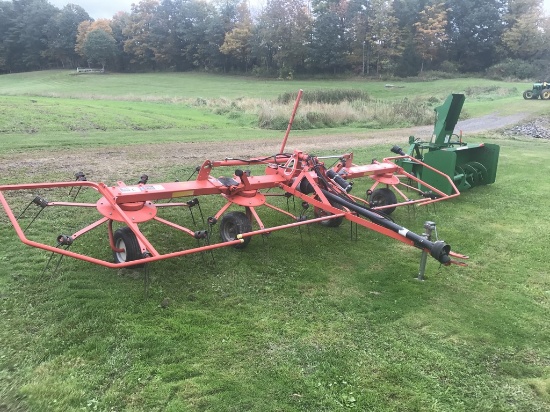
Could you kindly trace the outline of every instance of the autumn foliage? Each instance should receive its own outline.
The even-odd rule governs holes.
[[[93,64],[106,65],[111,71],[192,70],[223,72],[252,72],[256,74],[290,78],[297,74],[359,74],[367,76],[413,76],[427,70],[445,70],[450,67],[458,71],[480,73],[491,67],[516,59],[544,71],[550,58],[550,24],[542,9],[542,0],[464,0],[267,0],[262,9],[245,0],[206,1],[202,0],[142,0],[133,4],[130,12],[118,12],[110,19],[92,19],[82,7],[71,4],[59,9],[44,0],[20,0],[16,1],[0,1],[0,71],[9,72]]]

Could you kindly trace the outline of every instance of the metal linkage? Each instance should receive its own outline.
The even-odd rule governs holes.
[[[424,232],[421,236],[430,241],[431,237],[433,231],[435,231],[437,240],[437,236],[436,225],[433,221],[426,221],[424,224]],[[422,253],[420,263],[419,271],[417,279],[423,282],[426,267],[427,259],[427,251],[423,249]]]

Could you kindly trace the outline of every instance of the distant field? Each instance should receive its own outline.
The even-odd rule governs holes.
[[[77,75],[74,71],[63,71],[56,70],[29,73],[13,74],[0,76],[0,95],[46,96],[80,98],[121,99],[133,100],[192,99],[200,98],[209,99],[225,98],[229,99],[248,98],[273,99],[283,92],[295,92],[299,89],[348,88],[365,90],[375,98],[390,98],[444,96],[452,92],[463,92],[466,88],[514,87],[518,89],[518,96],[531,85],[523,83],[503,82],[471,78],[422,82],[401,81],[397,79],[390,81],[376,81],[359,79],[347,80],[284,80],[262,79],[240,76],[226,76],[192,73],[100,74]],[[486,93],[486,97],[496,97]],[[387,88],[389,84],[396,87]]]
[[[335,229],[312,225],[255,237],[245,250],[226,249],[153,263],[146,271],[113,271],[68,258],[61,260],[20,243],[2,211],[0,222],[0,412],[101,411],[161,412],[202,411],[266,411],[547,412],[550,408],[550,280],[548,266],[548,212],[550,208],[550,140],[509,137],[497,131],[464,138],[468,141],[487,141],[501,145],[497,182],[479,187],[434,207],[399,209],[392,215],[396,222],[420,234],[425,220],[436,221],[439,237],[470,257],[468,267],[442,267],[430,257],[425,282],[416,280],[421,252],[363,228],[355,235],[347,223]],[[393,88],[371,81],[275,81],[197,74],[76,75],[65,70],[0,76],[0,184],[74,179],[74,173],[82,169],[91,180],[133,182],[145,171],[154,183],[188,179],[203,160],[259,153],[270,155],[277,149],[284,131],[260,129],[257,119],[281,93],[313,88],[362,88],[377,100],[440,102],[451,92],[467,92],[465,115],[473,117],[489,113],[528,113],[533,117],[550,115],[550,102],[522,100],[521,91],[530,85],[465,79],[418,83],[392,82]],[[356,122],[347,126],[295,131],[290,137],[310,153],[335,154],[351,149],[360,165],[388,156],[390,144],[407,145],[406,131],[386,131],[381,124]],[[46,209],[29,230],[54,244],[59,233],[72,233],[88,223],[86,212],[73,215]],[[183,225],[220,234],[201,220],[215,212],[222,198],[202,197],[200,215],[177,211]],[[98,230],[71,246],[111,259],[105,231]],[[148,228],[161,247],[187,245],[177,234]],[[299,200],[281,198],[279,207],[301,214]],[[67,189],[48,192],[58,200],[70,199]],[[352,193],[363,197],[367,184],[358,180]],[[266,223],[278,222],[280,216],[264,210]],[[36,210],[33,205],[23,218],[28,223]],[[83,190],[78,201],[86,201],[91,192]],[[292,105],[280,107],[288,117]]]
[[[301,103],[294,125],[294,130],[309,129],[309,134],[326,134],[329,129],[335,133],[357,133],[362,131],[433,123],[433,107],[441,103],[450,92],[463,92],[468,97],[461,116],[470,117],[496,112],[506,114],[528,111],[534,116],[544,112],[548,105],[541,101],[523,101],[520,93],[530,85],[473,79],[444,80],[429,82],[386,82],[356,79],[352,80],[267,80],[243,77],[188,73],[77,75],[74,71],[44,71],[0,76],[0,136],[4,150],[59,145],[63,146],[148,143],[153,136],[156,143],[164,141],[208,141],[261,138],[277,135],[272,129],[282,131],[286,129],[293,102],[286,104],[277,103],[277,97],[285,93],[297,94],[298,90],[361,90],[369,96],[369,101],[346,103],[336,106]]]

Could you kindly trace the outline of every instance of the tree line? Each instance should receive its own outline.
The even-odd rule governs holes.
[[[260,10],[251,10],[247,0],[143,0],[132,5],[131,13],[119,12],[110,19],[93,20],[82,7],[70,3],[60,9],[43,0],[0,1],[0,72],[15,72],[94,65],[122,72],[164,70],[185,71],[240,72],[287,78],[297,75],[337,74],[414,76],[429,69],[447,72],[478,73],[486,71],[523,78],[548,75],[550,55],[550,20],[542,14],[542,0],[271,0]]]

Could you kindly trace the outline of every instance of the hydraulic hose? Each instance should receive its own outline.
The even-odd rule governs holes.
[[[374,223],[401,235],[414,242],[414,246],[422,250],[426,249],[430,251],[430,255],[442,264],[446,265],[450,263],[451,259],[449,256],[451,246],[442,241],[433,242],[399,225],[375,212],[364,207],[357,203],[342,197],[321,188],[323,194],[331,201],[341,205],[372,221]]]

